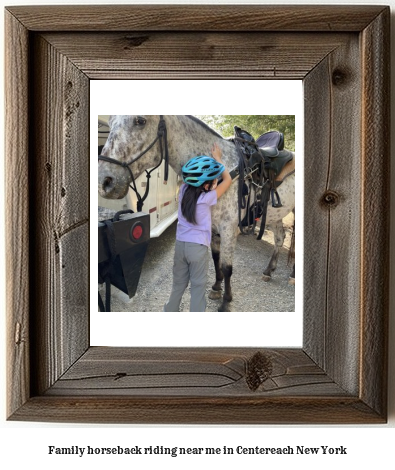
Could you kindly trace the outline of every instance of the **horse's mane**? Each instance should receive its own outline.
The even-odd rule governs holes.
[[[213,134],[221,139],[224,139],[224,137],[218,133],[205,123],[196,117],[192,115],[186,115],[186,117],[201,125],[203,127],[208,130]]]

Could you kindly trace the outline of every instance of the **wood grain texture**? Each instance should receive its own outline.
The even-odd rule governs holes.
[[[301,33],[296,34],[284,33],[220,33],[198,32],[161,33],[153,32],[135,33],[93,33],[89,35],[78,33],[64,35],[49,33],[44,38],[57,50],[66,56],[91,79],[183,79],[297,79],[301,80],[320,63],[322,59],[347,41],[350,35],[346,33],[329,34]]]
[[[82,395],[86,394],[106,396],[110,388],[114,395],[142,396],[196,396],[197,392],[202,396],[220,397],[225,396],[258,398],[284,395],[285,391],[290,396],[304,396],[308,393],[320,396],[336,395],[344,397],[344,391],[315,364],[303,351],[294,349],[260,350],[266,361],[266,367],[258,368],[264,379],[253,391],[249,384],[249,362],[253,354],[253,349],[215,349],[211,348],[201,349],[174,349],[156,348],[150,349],[93,347],[72,367],[60,379],[45,395],[51,396],[62,395]]]
[[[305,217],[305,271],[313,274],[314,282],[305,284],[305,307],[304,324],[306,351],[345,389],[353,393],[358,393],[360,292],[362,284],[360,277],[361,253],[359,246],[359,237],[362,229],[360,212],[361,174],[360,122],[361,116],[359,95],[361,86],[360,81],[359,39],[357,35],[334,51],[305,79],[305,91],[310,98],[305,107],[306,117],[305,138],[305,160],[307,167],[305,182],[305,198],[307,210]],[[319,344],[314,338],[321,338]],[[317,315],[317,311],[326,313]]]
[[[361,84],[361,66],[359,50],[359,38],[355,36],[346,47],[339,48],[329,57],[329,69],[331,84],[331,139],[330,160],[327,173],[327,193],[325,201],[319,201],[325,205],[330,217],[328,237],[327,288],[326,369],[327,373],[340,385],[353,394],[357,394],[359,386],[358,375],[360,347],[359,343],[360,325],[360,301],[362,282],[360,272],[362,254],[359,245],[360,233],[363,228],[361,224],[361,130],[360,126],[361,118],[360,100]]]
[[[230,397],[171,397],[166,400],[156,397],[148,398],[114,397],[110,396],[100,399],[91,396],[79,397],[72,396],[58,397],[34,397],[13,415],[14,420],[55,422],[124,424],[133,423],[156,424],[164,423],[175,424],[311,424],[378,424],[384,422],[374,412],[356,397],[306,397],[274,398],[262,400],[251,399],[237,399]]]
[[[388,104],[391,100],[390,83],[390,41],[386,33],[390,27],[390,19],[389,10],[382,14],[364,30],[362,35],[363,49],[362,61],[364,71],[362,89],[363,93],[362,108],[362,181],[363,189],[362,206],[363,228],[361,232],[361,250],[363,254],[361,270],[361,276],[364,281],[361,299],[361,378],[360,397],[372,407],[386,413],[387,401],[383,396],[383,391],[387,389],[387,368],[389,293],[389,219],[391,210],[390,205],[390,109]],[[374,174],[375,184],[371,183]]]
[[[159,349],[107,348],[95,347],[90,349],[79,362],[40,398],[33,398],[14,415],[13,419],[32,420],[115,423],[239,423],[292,423],[296,424],[317,423],[345,423],[382,422],[381,418],[357,398],[347,394],[331,379],[301,350],[263,350],[274,362],[273,374],[253,393],[246,385],[246,366],[252,352],[248,349]],[[273,382],[278,382],[278,386],[273,387]]]
[[[67,31],[143,31],[211,31],[343,31],[362,31],[384,8],[380,6],[360,6],[357,13],[354,6],[339,6],[335,7],[319,5],[309,6],[304,5],[260,6],[249,6],[229,5],[225,6],[191,5],[132,6],[112,5],[91,7],[79,5],[49,6],[8,7],[9,11],[16,16],[28,28],[33,31],[64,31],[67,24]]]
[[[329,222],[330,212],[324,208],[320,201],[327,188],[328,167],[331,150],[331,106],[330,93],[331,85],[330,78],[329,55],[322,60],[320,65],[311,71],[304,81],[304,95],[312,98],[305,101],[304,111],[305,115],[305,172],[304,185],[305,199],[309,201],[309,210],[304,213],[304,250],[307,250],[304,259],[304,272],[309,272],[313,283],[306,277],[304,284],[304,313],[303,317],[304,327],[304,334],[303,343],[306,351],[317,363],[322,368],[326,369],[326,349],[327,305],[327,265]]]
[[[389,200],[389,7],[270,7],[206,7],[171,7],[79,7],[11,7],[6,12],[7,41],[6,46],[6,94],[7,220],[11,220],[7,234],[7,305],[8,415],[9,420],[126,423],[381,423],[386,421],[386,373],[388,302],[388,219],[381,205]],[[89,80],[100,78],[266,79],[279,78],[304,78],[305,92],[305,158],[306,206],[304,286],[304,344],[301,350],[211,349],[89,348],[88,192],[89,156]],[[29,204],[25,189],[33,189]],[[200,30],[204,13],[206,29]]]
[[[12,413],[28,400],[30,393],[30,358],[29,354],[30,298],[29,243],[30,238],[29,225],[29,203],[28,192],[30,185],[29,179],[28,148],[29,137],[28,124],[29,89],[28,78],[28,32],[10,13],[5,12],[5,73],[6,93],[5,108],[5,135],[13,138],[6,139],[5,152],[7,159],[5,184],[6,250],[6,264],[7,354],[7,412]],[[20,130],[16,134],[15,129]],[[15,80],[16,75],[19,79]]]
[[[32,282],[34,294],[34,327],[31,332],[36,345],[33,366],[37,373],[33,382],[35,393],[42,393],[81,356],[89,344],[89,319],[88,313],[89,289],[89,233],[88,229],[89,211],[89,101],[87,97],[89,90],[88,79],[66,58],[41,37],[36,37],[30,44],[37,61],[31,76],[32,104],[36,116],[30,126],[34,136],[31,149],[35,164],[31,171],[35,184],[34,194],[31,198],[34,205],[34,217],[31,222],[36,235],[32,244],[32,255],[35,275]]]

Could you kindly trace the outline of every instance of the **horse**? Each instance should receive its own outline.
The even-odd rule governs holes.
[[[98,172],[98,193],[105,198],[120,199],[126,196],[130,186],[135,187],[134,180],[145,171],[149,179],[149,169],[158,167],[164,158],[167,169],[169,164],[177,174],[181,175],[182,166],[191,158],[200,155],[211,155],[210,151],[214,143],[218,144],[222,151],[222,159],[229,172],[238,167],[239,157],[235,144],[231,139],[226,139],[196,117],[185,115],[111,115],[109,121],[110,133],[99,157]],[[212,209],[212,237],[211,250],[215,268],[216,278],[209,295],[209,299],[221,299],[223,280],[224,282],[224,291],[218,311],[231,311],[230,306],[232,299],[231,279],[233,268],[233,256],[239,231],[238,198],[238,184],[233,183]],[[271,227],[274,233],[275,249],[268,266],[264,271],[264,277],[270,277],[277,264],[278,252],[284,241],[284,230],[282,219],[295,208],[295,176],[293,172],[277,189],[283,206],[275,208],[269,202],[266,219],[266,226]]]

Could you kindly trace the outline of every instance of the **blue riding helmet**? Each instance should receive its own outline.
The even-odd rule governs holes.
[[[198,187],[207,182],[214,180],[220,176],[225,169],[224,165],[218,162],[212,157],[201,155],[203,156],[198,156],[191,159],[182,167],[182,174],[184,182],[188,184],[193,186]]]

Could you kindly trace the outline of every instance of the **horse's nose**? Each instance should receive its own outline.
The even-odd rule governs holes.
[[[102,184],[102,188],[103,192],[107,194],[111,192],[114,188],[114,181],[112,177],[106,176],[108,177],[105,177]]]

